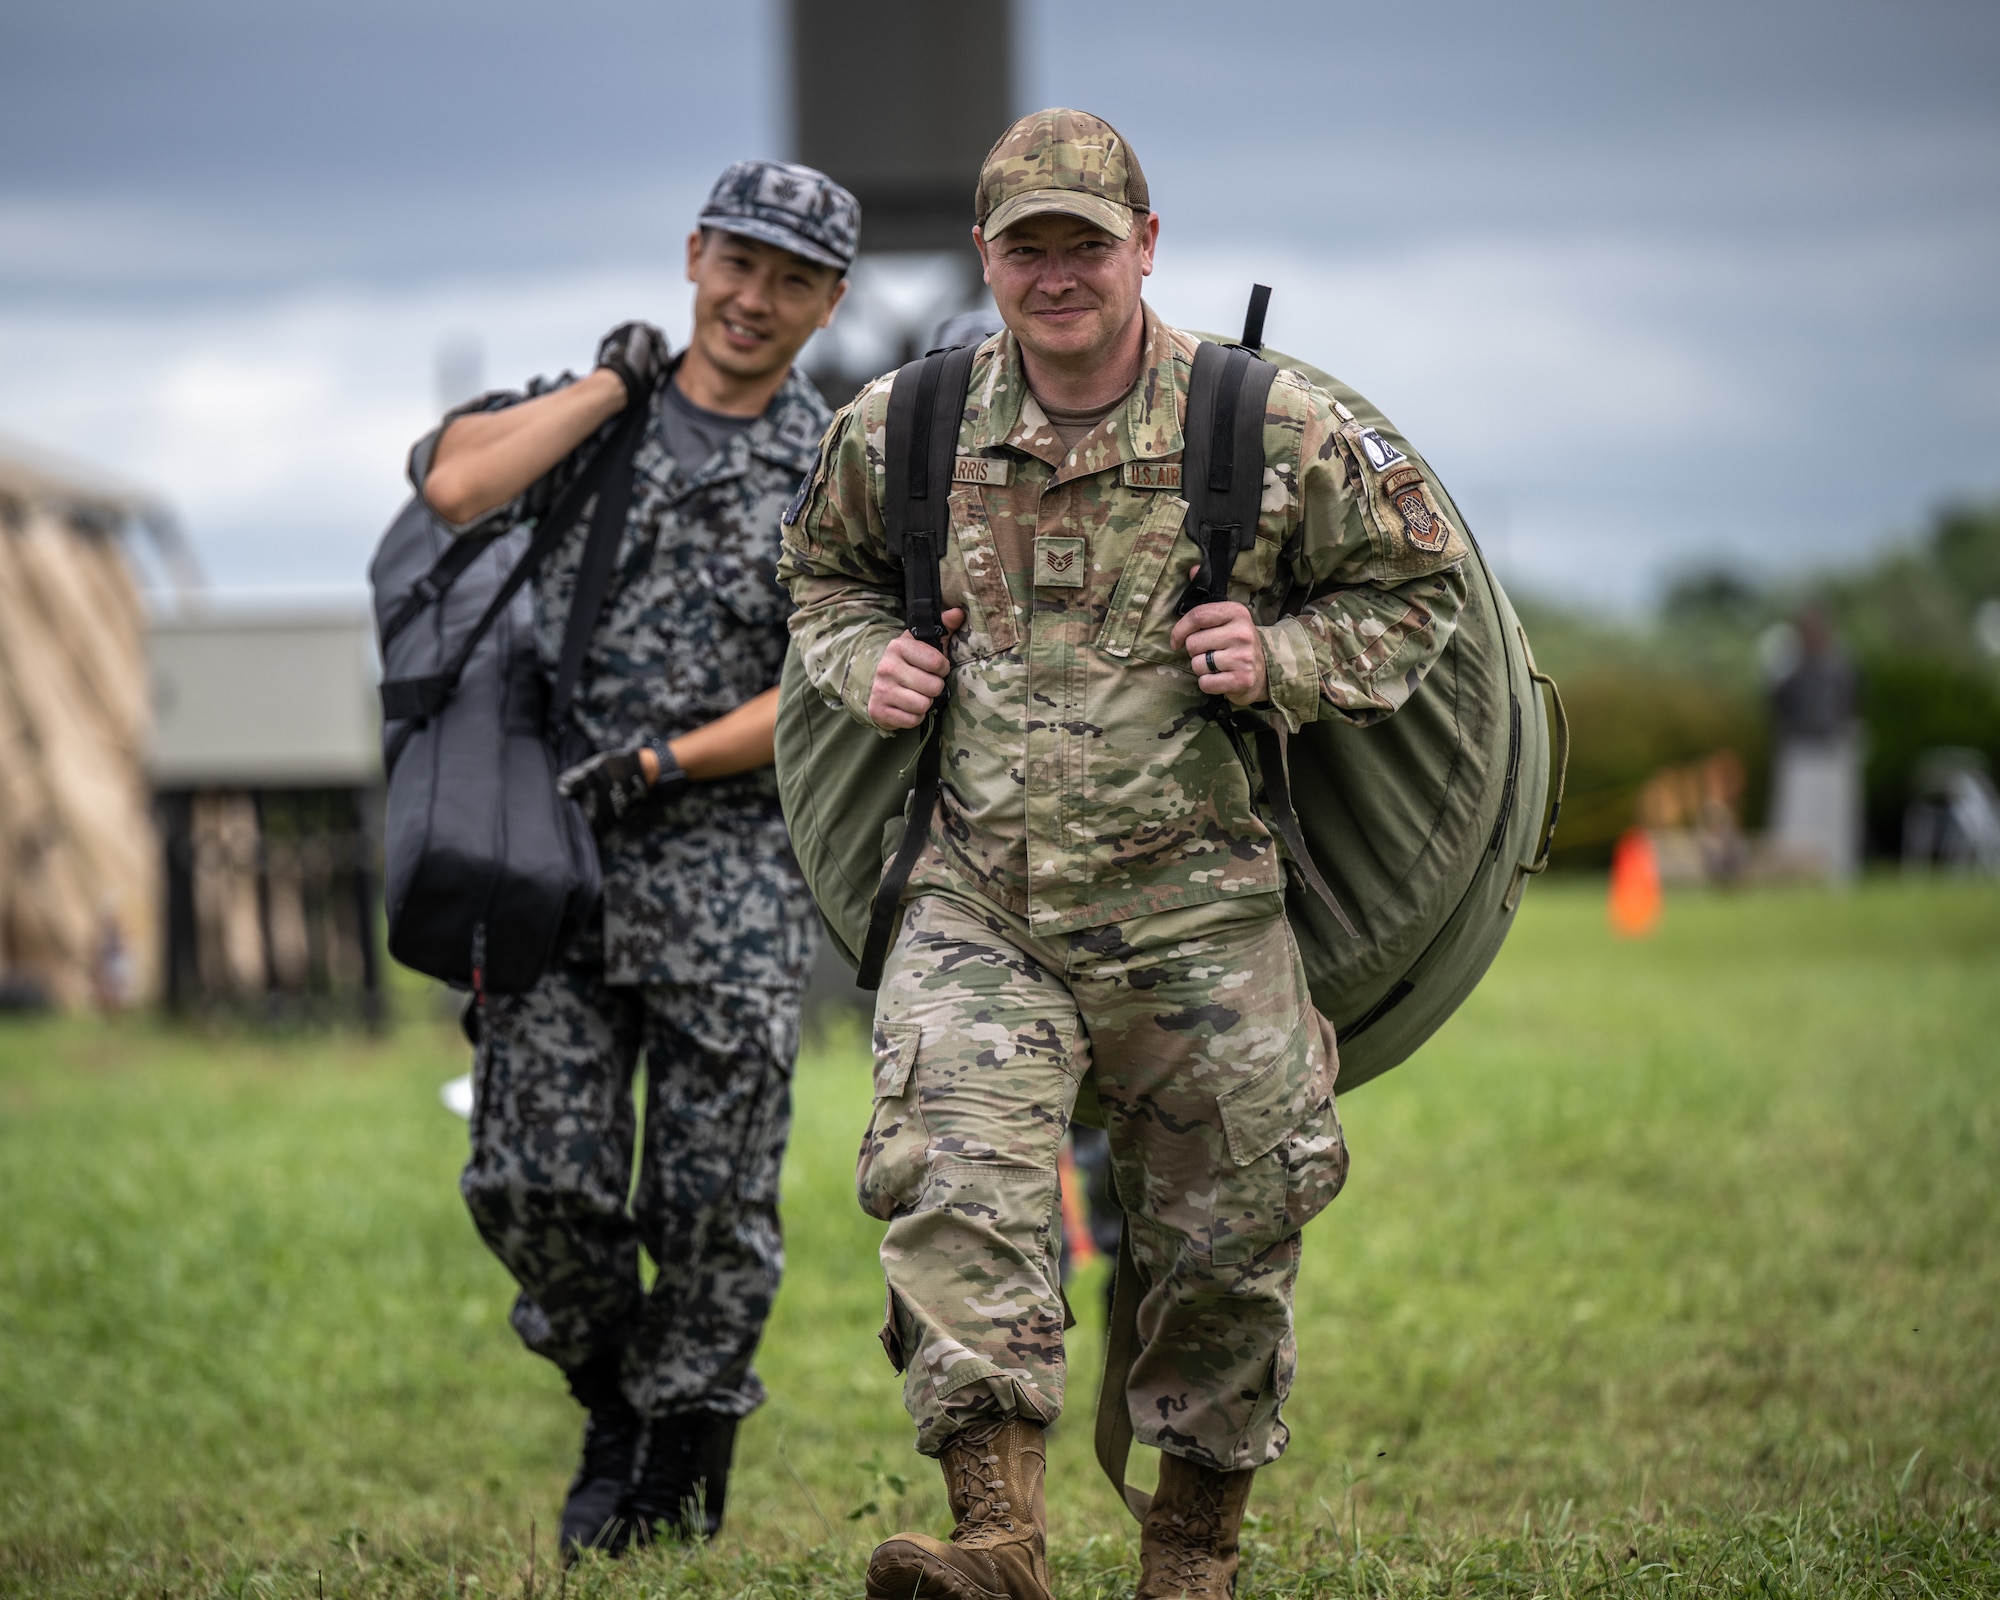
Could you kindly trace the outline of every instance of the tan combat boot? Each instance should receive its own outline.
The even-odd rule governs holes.
[[[1007,1418],[964,1429],[952,1437],[939,1457],[956,1525],[948,1543],[920,1533],[900,1533],[877,1547],[869,1564],[866,1587],[869,1600],[1051,1600],[1046,1563],[1045,1450],[1042,1425]]]
[[[1157,1488],[1143,1525],[1138,1600],[1233,1600],[1238,1563],[1240,1530],[1255,1469],[1223,1471],[1172,1455],[1162,1454]]]

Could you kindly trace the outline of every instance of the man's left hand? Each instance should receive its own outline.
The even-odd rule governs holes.
[[[1170,640],[1175,648],[1186,650],[1201,693],[1225,697],[1234,705],[1248,707],[1267,699],[1267,670],[1262,638],[1247,606],[1235,601],[1219,601],[1198,605],[1177,621]]]

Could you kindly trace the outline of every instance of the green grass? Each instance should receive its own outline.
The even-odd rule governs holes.
[[[1489,981],[1417,1061],[1343,1103],[1355,1163],[1348,1191],[1308,1233],[1292,1450],[1255,1493],[1244,1595],[1994,1595],[2000,1584],[2000,891],[1881,883],[1854,894],[1675,899],[1655,940],[1614,943],[1588,884],[1539,888]],[[479,1245],[454,1192],[464,1129],[435,1098],[465,1052],[421,992],[389,1041],[175,1034],[141,1022],[0,1025],[0,1595],[511,1596],[535,1589],[558,1594],[547,1553],[579,1421],[554,1372],[520,1351],[503,1321],[511,1285]],[[867,1546],[900,1522],[942,1527],[936,1472],[910,1453],[895,1382],[873,1337],[881,1307],[872,1224],[852,1204],[849,1173],[868,1088],[856,1038],[838,1038],[803,1061],[785,1199],[792,1265],[761,1363],[774,1400],[743,1429],[729,1530],[712,1549],[572,1573],[573,1595],[858,1596]],[[1131,1528],[1089,1460],[1098,1285],[1077,1292],[1075,1411],[1052,1442],[1051,1504],[1058,1587],[1065,1596],[1129,1596],[1136,1560]]]

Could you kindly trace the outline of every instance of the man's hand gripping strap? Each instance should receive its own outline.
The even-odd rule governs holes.
[[[890,552],[903,568],[906,624],[914,637],[943,652],[948,648],[942,618],[941,562],[950,532],[949,494],[959,429],[975,348],[961,346],[935,352],[898,370],[890,393],[885,444],[884,520]],[[949,677],[932,706],[907,808],[904,834],[874,896],[856,979],[862,989],[878,987],[905,885],[928,834],[939,795],[943,717]]]

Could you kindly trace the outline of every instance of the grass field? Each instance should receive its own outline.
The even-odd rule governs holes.
[[[1343,1102],[1355,1164],[1347,1193],[1308,1232],[1291,1454],[1258,1480],[1243,1595],[1995,1595],[2000,1578],[2000,891],[1881,883],[1855,894],[1676,899],[1653,941],[1612,942],[1589,884],[1537,889],[1495,971],[1457,1019],[1410,1065]],[[729,1529],[710,1549],[555,1575],[547,1557],[579,1420],[555,1373],[521,1352],[503,1320],[511,1285],[478,1244],[453,1187],[465,1132],[436,1097],[465,1054],[429,997],[411,989],[390,1040],[174,1034],[145,1023],[8,1022],[0,1041],[0,1595],[347,1596],[854,1595],[868,1545],[900,1523],[943,1529],[936,1471],[910,1454],[895,1382],[872,1335],[882,1308],[871,1223],[851,1202],[850,1165],[868,1094],[859,1037],[827,1039],[801,1062],[785,1203],[792,1265],[761,1363],[774,1398],[743,1430]],[[1098,1296],[1085,1286],[1073,1346],[1079,1407],[1052,1442],[1052,1529],[1060,1592],[1100,1600],[1131,1593],[1136,1541],[1088,1455]]]

